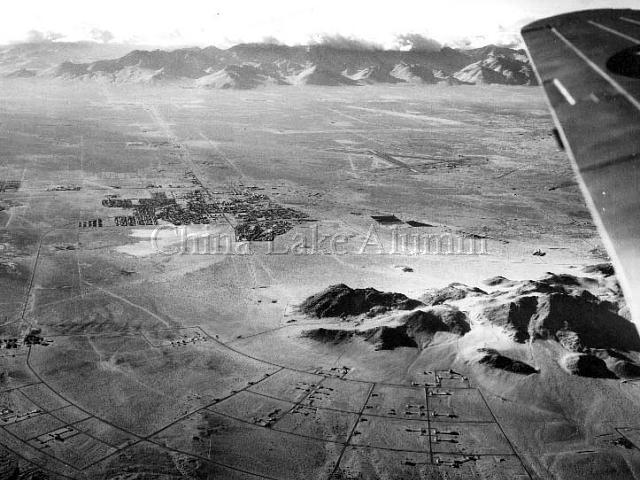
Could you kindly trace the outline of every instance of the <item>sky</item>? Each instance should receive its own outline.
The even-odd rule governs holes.
[[[90,40],[166,47],[215,45],[224,48],[238,43],[267,41],[294,44],[356,40],[385,48],[410,48],[415,42],[431,42],[453,46],[479,46],[491,43],[510,45],[519,42],[519,29],[529,21],[567,11],[607,7],[640,9],[640,0],[321,0],[171,0],[3,0],[0,10],[0,44],[27,41],[67,41]]]

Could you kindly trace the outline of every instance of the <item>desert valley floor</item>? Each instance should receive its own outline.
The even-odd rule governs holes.
[[[640,477],[640,386],[637,382],[640,341],[622,312],[624,304],[565,154],[558,149],[541,89],[531,87],[465,86],[267,87],[245,92],[105,85],[33,80],[4,80],[0,97],[0,474],[1,478],[162,479],[627,479]],[[552,331],[539,305],[559,299],[612,317],[601,335],[566,322]],[[479,251],[414,252],[391,241],[418,235],[475,242]],[[367,288],[402,294],[369,304],[359,301]],[[206,243],[207,233],[230,241],[225,252]],[[263,232],[240,227],[249,217],[267,227]],[[170,223],[195,224],[174,231]]]

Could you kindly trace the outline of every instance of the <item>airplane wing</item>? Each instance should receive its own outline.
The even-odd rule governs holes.
[[[580,186],[612,260],[635,324],[640,328],[640,10],[601,9],[564,14],[534,22],[522,28],[522,34],[539,81],[544,88],[554,121],[578,178]]]

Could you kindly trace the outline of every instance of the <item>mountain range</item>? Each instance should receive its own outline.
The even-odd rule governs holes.
[[[48,68],[54,67],[65,61],[80,63],[93,62],[102,59],[115,58],[126,54],[132,50],[132,45],[113,43],[100,43],[88,41],[76,42],[48,41],[19,43],[0,46],[0,74],[7,75],[22,71],[22,73],[14,76],[32,76]]]
[[[0,71],[7,77],[42,77],[114,83],[147,83],[152,84],[175,83],[196,88],[223,89],[250,89],[269,84],[292,85],[353,86],[371,84],[433,84],[437,83],[458,84],[483,84],[532,85],[537,83],[525,51],[492,45],[476,49],[456,49],[445,47],[440,49],[411,51],[339,48],[327,45],[291,46],[272,44],[240,44],[227,49],[221,49],[212,46],[203,48],[194,47],[171,50],[147,50],[137,49],[112,59],[125,49],[124,45],[61,44],[49,41],[45,46],[20,46],[0,47]]]

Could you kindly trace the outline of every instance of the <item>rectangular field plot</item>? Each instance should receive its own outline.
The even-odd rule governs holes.
[[[279,399],[293,402],[297,402],[308,396],[324,377],[318,375],[296,372],[288,370],[282,370],[257,384],[249,387],[249,391],[265,394]]]
[[[377,415],[397,418],[418,419],[422,419],[427,420],[427,409],[426,392],[424,388],[410,388],[396,387],[384,385],[376,385],[374,388],[365,408],[364,413],[370,415]]]
[[[421,421],[375,417],[371,417],[364,415],[360,420],[351,439],[351,444],[370,447],[385,448],[399,450],[408,450],[420,452],[429,452],[429,430],[427,422]]]
[[[439,381],[439,385],[441,388],[460,389],[466,389],[471,388],[468,380],[459,378],[444,378]]]
[[[435,422],[440,421],[458,421],[462,422],[471,421],[479,421],[492,422],[493,418],[482,397],[479,391],[475,389],[428,389],[428,396],[430,419]],[[444,392],[449,393],[444,395],[438,394],[432,394],[435,392]]]
[[[451,476],[446,478],[459,479],[500,480],[525,480],[530,478],[518,457],[514,455],[508,456],[493,456],[489,455],[477,457],[459,455],[439,454],[434,454],[434,462],[442,470],[446,470]]]
[[[115,449],[84,434],[72,429],[62,429],[46,434],[30,442],[32,446],[45,450],[50,455],[65,463],[80,469],[98,461],[111,453],[115,452]]]
[[[246,391],[237,394],[223,401],[208,407],[209,410],[231,416],[231,417],[254,423],[260,426],[270,426],[293,408],[294,403],[274,399]]]
[[[113,427],[103,422],[96,418],[90,418],[81,422],[74,424],[74,428],[95,438],[108,445],[118,448],[124,447],[136,441],[136,437],[133,436],[115,427]]]
[[[58,410],[52,413],[55,417],[66,423],[72,424],[83,420],[91,416],[87,413],[74,406],[69,406]]]
[[[65,424],[49,414],[41,414],[19,422],[8,425],[5,428],[18,437],[23,440],[29,440],[51,431],[56,430],[65,426]]]
[[[428,480],[441,478],[437,473],[437,467],[430,464],[430,453],[399,452],[368,448],[347,447],[336,472],[336,478],[355,478],[363,480]]]
[[[263,428],[204,411],[180,422],[152,437],[152,441],[187,452],[213,459],[221,464],[242,469],[257,475],[284,480],[294,480],[310,478],[328,478],[342,449],[342,445],[304,438],[267,428]]]
[[[449,370],[439,370],[435,372],[437,381],[440,387],[445,388],[470,388],[470,383],[467,377],[459,373]]]
[[[369,395],[372,385],[367,383],[346,381],[334,378],[326,378],[318,387],[317,386],[301,404],[309,406],[329,408],[357,413],[361,411]]]
[[[48,410],[52,410],[71,405],[65,400],[44,384],[38,384],[36,385],[27,386],[20,389],[23,394],[41,408]]]
[[[119,452],[102,460],[83,471],[84,477],[79,478],[90,480],[99,479],[125,480],[128,475],[139,480],[145,479],[184,480],[198,478],[204,480],[258,480],[260,477],[244,473],[215,463],[207,462],[205,458],[195,459],[182,454],[178,455],[178,462],[174,463],[172,455],[166,455],[159,461],[152,460],[144,463],[144,474],[131,472],[125,473],[126,463],[122,461],[127,458],[139,458],[157,450],[156,446],[147,442],[142,442],[122,453]],[[135,466],[129,470],[135,470]],[[212,462],[217,460],[212,458]]]
[[[431,480],[436,479],[459,480],[524,480],[530,478],[522,466],[518,458],[514,456],[504,457],[491,456],[475,457],[447,455],[435,455],[432,463],[429,453],[403,452],[396,452],[371,448],[360,448],[348,447],[344,454],[337,472],[337,478],[350,478],[350,472],[357,472],[356,478],[363,480]]]
[[[432,371],[423,371],[417,373],[413,378],[415,379],[413,384],[416,387],[432,386],[431,387],[437,386],[436,372]]]
[[[4,392],[0,393],[0,425],[6,425],[18,422],[33,417],[42,413],[42,410],[39,408],[18,390],[15,389],[8,392]]]
[[[467,455],[480,454],[505,455],[514,454],[507,440],[502,433],[498,425],[494,423],[449,423],[439,422],[431,424],[431,447],[433,452],[444,453],[463,453]]]
[[[339,442],[345,442],[348,438],[349,434],[358,418],[358,414],[319,409],[311,407],[297,406],[294,410],[288,413],[274,424],[273,429],[286,432],[298,434],[314,438]]]

